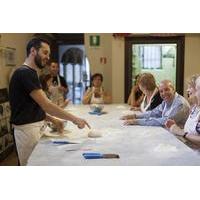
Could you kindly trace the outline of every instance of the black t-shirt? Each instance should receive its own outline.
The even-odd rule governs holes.
[[[41,107],[34,101],[30,95],[32,91],[37,89],[41,89],[41,87],[39,79],[37,73],[34,69],[30,68],[27,66],[23,65],[15,71],[11,79],[9,87],[9,98],[11,109],[11,123],[15,124],[16,125],[20,125],[37,122],[45,119],[46,114],[45,113]]]

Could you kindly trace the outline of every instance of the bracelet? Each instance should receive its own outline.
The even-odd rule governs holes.
[[[188,133],[189,132],[185,132],[183,136],[183,138],[187,138],[186,137]]]

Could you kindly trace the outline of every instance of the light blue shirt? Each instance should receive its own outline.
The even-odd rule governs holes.
[[[147,111],[141,114],[137,114],[136,117],[136,122],[138,125],[149,126],[164,126],[165,122],[169,119],[172,119],[176,121],[177,125],[183,127],[189,115],[189,111],[190,107],[188,101],[182,96],[177,93],[175,93],[175,95],[174,99],[171,103],[167,103],[164,101],[158,106],[152,110],[151,111]]]

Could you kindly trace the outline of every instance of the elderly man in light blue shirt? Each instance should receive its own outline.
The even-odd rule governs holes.
[[[121,119],[126,120],[123,125],[133,125],[154,126],[164,126],[166,121],[169,119],[171,119],[175,120],[178,125],[182,127],[183,127],[186,121],[189,114],[189,108],[190,108],[189,104],[185,98],[177,93],[176,93],[173,85],[171,81],[167,80],[163,80],[159,85],[159,89],[160,95],[163,100],[163,102],[153,110],[149,111],[139,114],[127,115],[122,117]]]

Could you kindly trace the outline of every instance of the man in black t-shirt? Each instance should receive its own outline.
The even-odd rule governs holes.
[[[67,112],[51,102],[46,96],[41,87],[38,76],[38,70],[43,68],[49,60],[50,49],[48,41],[39,38],[35,38],[30,40],[27,46],[27,57],[23,65],[16,70],[13,74],[10,81],[9,90],[9,97],[11,108],[11,122],[14,128],[14,135],[18,153],[19,159],[21,165],[26,165],[29,157],[35,146],[44,132],[44,120],[50,121],[54,123],[58,130],[61,132],[63,131],[63,122],[57,118],[71,121],[75,124],[80,128],[84,128],[86,124],[89,128],[90,127],[86,121]]]

